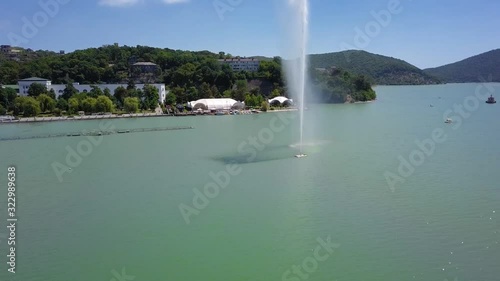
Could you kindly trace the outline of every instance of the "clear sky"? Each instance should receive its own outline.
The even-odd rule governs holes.
[[[270,56],[281,55],[283,26],[283,6],[288,0],[19,0],[15,1],[0,1],[0,44],[12,44],[34,49],[61,50],[69,51],[116,43],[132,46],[145,45],[172,49],[222,51],[236,55],[246,56],[259,55]],[[350,47],[402,59],[421,68],[432,67],[454,62],[490,50],[500,48],[500,1],[494,0],[310,0],[310,32],[309,53],[321,53],[339,51]],[[372,12],[387,11],[391,2],[400,2],[396,9],[392,9],[390,21],[375,20]],[[363,31],[370,27],[371,33],[365,36],[368,40],[356,42],[357,29]],[[44,9],[40,3],[53,3]],[[36,28],[35,32],[27,26],[32,25]]]

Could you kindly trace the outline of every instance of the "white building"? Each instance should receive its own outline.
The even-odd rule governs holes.
[[[28,91],[31,85],[31,84],[36,83],[42,84],[42,85],[46,86],[47,90],[50,90],[51,85],[51,81],[46,79],[35,77],[30,77],[32,78],[23,79],[18,81],[19,90],[19,94],[22,95],[28,95]]]
[[[254,72],[258,71],[260,65],[260,61],[258,59],[250,58],[236,58],[232,59],[218,59],[219,63],[226,64],[227,64],[231,67],[233,71],[243,71]]]
[[[127,88],[128,84],[93,84],[95,85],[85,84],[73,83],[73,86],[80,92],[89,92],[92,90],[92,86],[96,86],[102,90],[109,89],[112,96],[116,89],[120,87]],[[166,89],[165,84],[149,84],[153,86],[158,89],[159,93],[159,101],[162,105],[164,103],[167,93]],[[64,90],[67,86],[64,84],[53,84],[49,89],[53,89],[57,97],[63,94]],[[147,84],[135,84],[136,88],[142,90]]]
[[[27,95],[29,87],[34,83],[38,83],[42,84],[46,86],[48,91],[54,90],[56,97],[58,97],[62,95],[66,86],[65,84],[51,84],[51,81],[45,79],[39,78],[29,78],[18,81],[20,95]],[[115,90],[120,87],[127,88],[127,84],[85,84],[73,83],[73,86],[80,92],[89,92],[92,90],[92,86],[96,86],[102,90],[109,89],[113,96]],[[165,84],[149,84],[158,89],[159,93],[159,103],[163,104],[168,93]],[[146,84],[135,84],[136,88],[142,90]]]

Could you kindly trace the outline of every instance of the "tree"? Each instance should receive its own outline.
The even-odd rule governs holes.
[[[188,102],[194,101],[199,99],[199,93],[197,88],[193,86],[187,90],[187,94],[186,99]]]
[[[200,98],[212,98],[214,97],[209,84],[205,82],[203,82],[200,87],[199,92]]]
[[[181,87],[176,87],[171,90],[171,91],[168,95],[172,94],[173,95],[176,97],[176,101],[180,103],[184,103],[187,102],[187,97],[185,89]]]
[[[267,112],[269,109],[269,103],[265,101],[262,101],[261,106],[261,111]]]
[[[18,62],[14,61],[6,60],[8,61],[3,61],[0,65],[0,84],[16,84],[19,79],[20,69],[20,65]]]
[[[46,94],[42,94],[38,96],[37,99],[40,105],[41,112],[52,112],[54,109],[56,105],[56,104],[55,100],[50,97],[50,96]]]
[[[64,99],[60,98],[60,100],[59,98],[56,104],[56,108],[60,109],[62,111],[67,111],[68,109],[68,102]]]
[[[123,87],[119,86],[121,87],[116,88],[114,92],[114,97],[115,97],[117,101],[117,105],[121,107],[123,104],[124,100],[127,96],[128,94],[127,90]]]
[[[196,71],[196,67],[197,66],[192,63],[186,63],[180,67],[173,73],[172,77],[172,81],[174,85],[181,86],[185,86],[192,85],[194,79],[194,75]]]
[[[216,85],[212,85],[210,89],[212,96],[212,97],[219,98],[221,97],[221,95]]]
[[[134,113],[138,111],[140,102],[138,98],[128,97],[124,99],[124,110],[129,113]]]
[[[226,98],[231,98],[232,96],[232,91],[230,90],[225,90],[223,93],[223,97]]]
[[[172,92],[168,93],[165,99],[165,105],[169,105],[172,106],[176,104],[176,97],[174,93]]]
[[[113,102],[108,97],[101,95],[102,96],[98,96],[96,102],[95,107],[95,111],[98,112],[112,112],[113,108]]]
[[[129,79],[128,84],[126,89],[129,91],[137,89],[136,88],[136,86],[133,80],[134,79]]]
[[[280,96],[280,92],[279,89],[274,89],[271,93],[271,98],[274,98]]]
[[[71,114],[74,114],[78,112],[79,110],[79,102],[77,98],[70,98],[68,101],[68,109]]]
[[[32,83],[29,88],[28,91],[28,96],[33,97],[37,97],[42,94],[47,94],[47,89],[45,85],[38,83]]]
[[[56,100],[56,94],[54,90],[55,89],[50,89],[49,93],[48,91],[48,96],[55,100]]]
[[[97,86],[93,85],[91,86],[91,90],[88,94],[89,97],[97,98],[98,97],[104,95],[103,91]]]
[[[95,112],[96,108],[96,102],[97,102],[95,98],[88,97],[83,100],[81,105],[83,110],[86,114]]]
[[[0,105],[1,105],[8,110],[13,110],[14,102],[14,101],[17,97],[17,91],[11,88],[4,88],[0,87]]]
[[[14,114],[18,116],[22,112],[24,117],[33,117],[38,115],[41,111],[39,103],[35,98],[31,97],[17,97],[14,101]]]
[[[247,94],[244,101],[245,102],[245,106],[248,107],[252,107],[257,106],[256,99],[255,101],[255,96],[248,94]]]
[[[255,96],[259,96],[261,95],[260,92],[260,88],[258,87],[254,87],[256,88],[252,88],[250,91],[251,94]]]
[[[62,98],[69,100],[72,96],[77,94],[78,92],[78,91],[74,86],[72,83],[67,83],[65,89],[63,91]]]
[[[34,99],[30,99],[32,100],[28,100],[26,104],[24,105],[23,116],[26,117],[34,117],[38,115],[41,111],[39,103]]]
[[[144,100],[143,101],[145,105],[145,109],[149,109],[154,110],[158,105],[159,97],[159,93],[157,88],[151,85],[145,85],[143,89]]]
[[[111,92],[109,88],[105,88],[103,92],[103,95],[108,97],[108,98],[112,99],[113,95],[112,97]]]
[[[238,101],[243,101],[245,98],[245,94],[247,93],[248,87],[248,82],[245,80],[238,80],[236,84],[236,90],[234,93],[234,94],[233,98]]]
[[[0,115],[6,115],[6,111],[7,112],[5,108],[0,104]]]

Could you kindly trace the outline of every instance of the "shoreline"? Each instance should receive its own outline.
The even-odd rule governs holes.
[[[3,124],[36,123],[43,122],[49,122],[72,121],[86,121],[91,120],[114,119],[137,118],[142,118],[163,117],[171,115],[164,114],[146,113],[141,114],[134,114],[112,115],[99,115],[79,116],[75,116],[69,117],[71,116],[51,117],[23,117],[18,119],[4,120],[0,120],[0,125]]]
[[[143,118],[173,117],[201,116],[216,116],[211,114],[183,114],[175,115],[168,114],[148,113],[139,113],[141,114],[105,115],[97,115],[79,116],[43,117],[24,117],[17,119],[10,119],[0,120],[0,125],[7,124],[19,124],[34,123],[51,122],[74,121],[89,121],[93,120],[116,119]],[[279,112],[291,112],[299,110],[294,108],[290,109],[268,110],[267,112],[251,113],[253,114],[257,114]],[[238,114],[241,115],[248,115],[246,114]]]

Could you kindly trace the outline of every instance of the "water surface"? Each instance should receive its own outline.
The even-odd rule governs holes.
[[[76,149],[86,137],[42,139],[0,142],[1,182],[5,188],[7,167],[12,164],[18,169],[18,262],[16,276],[6,273],[6,240],[0,241],[0,279],[29,281],[44,280],[113,280],[113,270],[135,276],[135,280],[282,280],[282,274],[312,255],[318,238],[330,238],[341,246],[309,276],[307,280],[459,280],[498,280],[500,255],[500,195],[497,174],[500,169],[500,106],[481,103],[458,128],[444,124],[443,113],[474,95],[477,84],[452,84],[436,86],[401,87],[377,87],[378,100],[370,104],[309,106],[305,119],[305,151],[310,156],[299,160],[294,157],[299,136],[297,113],[271,113],[258,115],[175,118],[127,119],[110,121],[117,129],[193,126],[195,130],[156,132],[106,136],[70,173],[65,173],[61,183],[52,168],[52,163],[66,164],[67,148]],[[398,183],[392,193],[383,174],[388,171],[396,173],[399,163],[398,156],[407,157],[417,148],[415,141],[428,139],[435,128],[443,128],[447,138],[404,183]],[[180,203],[193,206],[194,188],[201,189],[214,181],[210,175],[225,170],[228,164],[235,164],[241,173],[230,177],[230,183],[186,224],[179,210]],[[99,121],[1,125],[1,137],[21,136],[98,129]],[[250,139],[259,136],[277,116],[291,121],[252,157]],[[6,222],[6,189],[1,193],[0,221],[4,234]],[[492,84],[499,94],[500,84]]]

